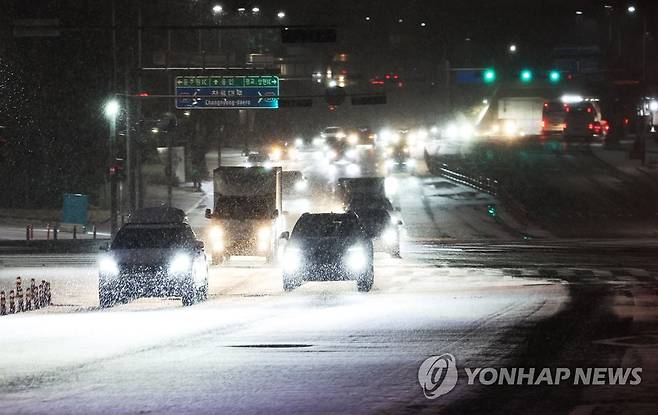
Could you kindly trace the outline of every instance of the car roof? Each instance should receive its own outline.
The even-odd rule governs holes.
[[[187,217],[184,211],[178,208],[166,207],[148,207],[135,210],[134,212],[129,215],[127,223],[130,224],[179,224],[186,223]]]

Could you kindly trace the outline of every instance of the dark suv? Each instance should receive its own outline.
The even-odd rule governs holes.
[[[304,213],[295,225],[291,234],[284,232],[281,237],[288,240],[283,257],[283,290],[290,291],[306,281],[334,281],[355,280],[359,291],[370,291],[374,281],[373,258],[373,245],[371,240],[363,230],[356,214],[352,213],[337,214],[333,213],[312,214]]]
[[[178,209],[162,208],[148,208],[136,212],[132,220],[120,229],[106,252],[99,260],[99,304],[103,308],[138,297],[181,297],[183,305],[189,305],[207,299],[208,285],[208,268],[202,242],[196,239],[194,232],[184,220],[184,213]]]

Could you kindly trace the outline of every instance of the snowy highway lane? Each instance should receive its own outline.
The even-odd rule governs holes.
[[[554,314],[569,296],[563,285],[539,279],[512,278],[496,270],[451,270],[412,260],[408,261],[377,257],[375,287],[371,293],[358,293],[353,283],[308,283],[291,293],[282,292],[279,269],[247,261],[236,261],[232,266],[212,268],[209,301],[184,309],[177,300],[143,299],[108,310],[98,310],[93,267],[54,267],[2,269],[1,278],[6,279],[16,271],[28,279],[31,273],[50,276],[54,287],[67,288],[49,309],[0,318],[0,413],[155,413],[293,411],[364,412],[425,400],[416,378],[419,364],[430,355],[450,351],[465,360],[486,348],[504,358],[508,351],[491,349],[506,330],[522,322],[531,323]]]

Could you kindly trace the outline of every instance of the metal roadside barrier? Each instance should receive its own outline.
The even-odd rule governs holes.
[[[496,180],[485,177],[469,175],[458,171],[449,169],[446,163],[444,163],[439,170],[441,175],[442,176],[450,180],[489,194],[496,196],[498,195],[499,184]]]
[[[512,216],[516,218],[526,229],[529,224],[528,212],[524,205],[523,205],[510,195],[508,191],[503,188],[498,181],[487,177],[477,176],[472,175],[456,170],[450,169],[447,164],[443,163],[439,169],[441,176],[452,181],[475,189],[491,195],[498,198]]]
[[[22,281],[21,277],[16,277],[15,288],[9,291],[8,304],[5,290],[0,290],[0,316],[35,310],[51,305],[51,298],[50,283],[43,279],[38,285],[33,277],[30,281],[30,286],[25,289],[25,296],[23,293]]]
[[[45,240],[51,240],[51,234],[52,236],[52,240],[58,240],[59,228],[59,224],[51,225],[49,222],[46,226],[46,235]],[[34,224],[28,224],[25,228],[25,240],[30,241],[35,240],[34,235]],[[79,235],[78,232],[78,225],[74,225],[72,229],[72,239],[77,240]],[[94,223],[92,226],[92,239],[97,239],[97,228]],[[82,226],[82,233],[86,235],[87,231],[86,226]]]

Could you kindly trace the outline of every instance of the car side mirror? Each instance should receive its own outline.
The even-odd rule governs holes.
[[[206,210],[205,208],[205,218],[210,219],[212,215],[211,209],[207,208]]]
[[[200,240],[196,240],[194,244],[194,248],[197,250],[203,250],[205,245],[204,246],[204,242]]]
[[[282,239],[289,240],[290,234],[290,232],[289,231],[285,231],[280,234],[279,239]]]

